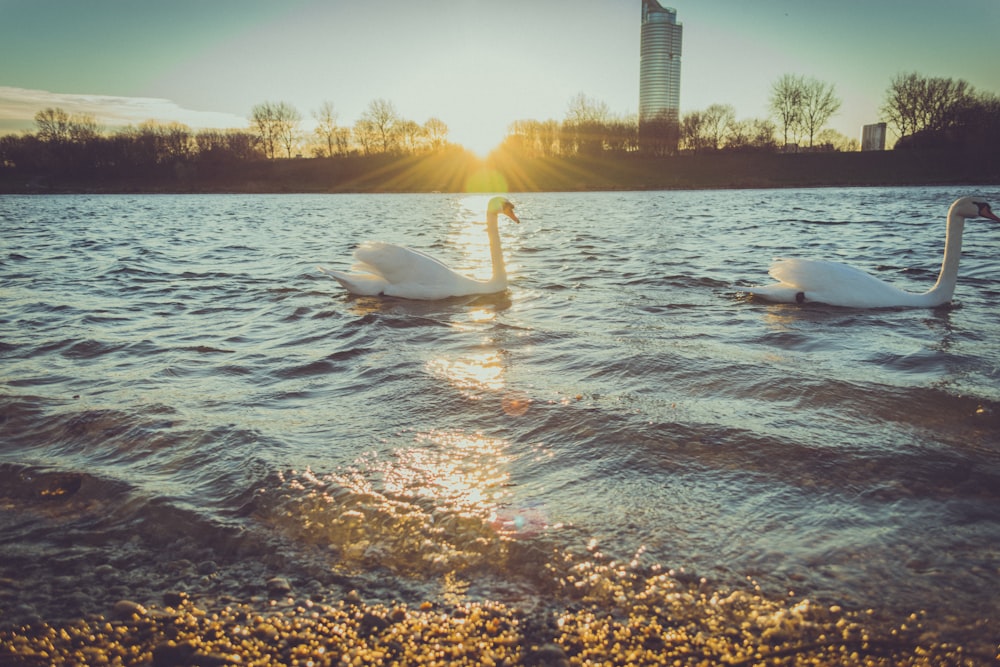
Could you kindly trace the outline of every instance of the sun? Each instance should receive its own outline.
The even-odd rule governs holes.
[[[498,147],[502,144],[506,136],[506,126],[498,123],[491,124],[474,121],[470,123],[456,123],[449,129],[449,137],[452,142],[462,146],[480,158],[485,158]]]

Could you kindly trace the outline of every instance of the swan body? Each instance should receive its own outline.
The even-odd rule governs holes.
[[[493,271],[490,280],[481,281],[459,274],[439,260],[422,252],[406,247],[383,242],[365,242],[354,251],[355,262],[350,273],[318,267],[320,271],[336,280],[351,294],[363,296],[386,296],[418,300],[432,300],[471,295],[501,292],[507,288],[507,277],[499,234],[498,217],[500,212],[519,224],[512,202],[503,197],[494,197],[487,203],[487,225]]]
[[[851,266],[829,261],[801,259],[779,259],[772,264],[769,273],[778,283],[748,289],[751,294],[773,302],[795,303],[818,302],[836,306],[857,308],[910,307],[933,307],[947,303],[951,300],[956,286],[965,219],[981,217],[1000,222],[987,203],[981,197],[964,197],[955,201],[949,209],[943,262],[937,281],[931,289],[923,293],[906,292]]]

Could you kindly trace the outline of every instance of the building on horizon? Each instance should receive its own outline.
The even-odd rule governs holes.
[[[676,151],[679,134],[679,112],[681,56],[683,25],[676,22],[676,9],[664,8],[657,0],[642,0],[641,24],[639,107],[639,122],[640,142],[644,148],[660,152],[672,153]]]
[[[878,151],[885,150],[886,144],[886,139],[887,125],[885,122],[864,125],[862,129],[861,151]]]

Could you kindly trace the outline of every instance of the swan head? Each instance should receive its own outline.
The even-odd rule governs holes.
[[[1000,218],[992,210],[990,204],[986,202],[984,198],[976,196],[959,198],[952,206],[952,210],[958,215],[967,219],[981,217],[1000,222]]]
[[[520,223],[519,219],[514,212],[514,206],[507,198],[500,196],[490,198],[487,209],[488,215],[497,215],[502,213],[511,219],[516,223]]]

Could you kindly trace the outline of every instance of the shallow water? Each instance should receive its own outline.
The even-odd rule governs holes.
[[[754,302],[741,289],[764,281],[774,255],[844,260],[909,290],[930,288],[940,266],[946,209],[964,188],[867,188],[745,191],[512,194],[523,224],[500,223],[512,286],[505,294],[428,303],[347,296],[314,266],[346,267],[355,244],[375,238],[405,243],[436,255],[470,275],[488,276],[483,196],[429,195],[0,197],[0,359],[0,624],[69,617],[104,609],[110,600],[157,598],[162,590],[208,590],[231,596],[260,594],[264,579],[279,573],[311,591],[354,588],[375,599],[494,599],[526,607],[542,605],[572,564],[620,562],[637,571],[671,568],[722,589],[757,585],[767,596],[811,599],[898,617],[920,610],[950,629],[997,615],[1000,582],[1000,225],[969,221],[955,303],[938,309],[863,311]],[[1000,189],[981,193],[1000,205]]]

